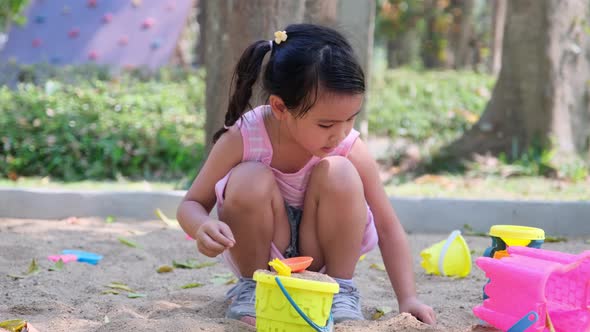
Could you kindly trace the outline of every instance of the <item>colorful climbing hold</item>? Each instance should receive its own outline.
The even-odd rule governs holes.
[[[69,37],[73,39],[78,37],[80,32],[79,28],[73,28],[69,30],[68,35]]]
[[[128,44],[128,37],[126,36],[121,36],[123,37],[119,38],[118,43],[120,46],[124,46]]]
[[[155,23],[155,20],[153,18],[149,17],[142,22],[142,26],[144,29],[148,29],[152,27]]]
[[[45,16],[41,15],[37,15],[35,18],[35,23],[40,24],[46,23],[45,22],[46,19]]]
[[[42,43],[41,39],[39,38],[34,38],[32,42],[32,46],[35,48],[40,47]]]
[[[152,50],[155,50],[160,48],[161,44],[160,40],[156,40],[152,41],[152,42],[150,46]]]
[[[111,22],[113,18],[113,14],[111,13],[107,13],[105,14],[104,14],[102,18],[102,22],[106,24],[106,23],[110,23]]]
[[[140,0],[132,0],[132,5],[135,7],[139,7],[141,5],[142,1]]]
[[[174,1],[169,1],[166,5],[165,9],[168,11],[173,11],[176,7],[176,2]]]
[[[87,0],[87,6],[93,8],[97,7],[97,0]]]
[[[98,59],[98,54],[97,52],[93,50],[88,53],[88,56],[89,60],[93,60],[94,61]]]

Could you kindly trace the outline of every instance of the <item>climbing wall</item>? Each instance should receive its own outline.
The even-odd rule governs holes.
[[[32,0],[26,12],[28,20],[25,26],[14,26],[10,31],[6,45],[0,53],[0,63],[10,61],[26,64],[46,62],[55,65],[79,64],[92,62],[122,68],[131,68],[143,66],[156,68],[169,63],[175,52],[178,41],[195,0]]]

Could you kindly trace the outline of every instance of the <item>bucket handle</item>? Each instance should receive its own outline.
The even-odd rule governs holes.
[[[281,279],[277,276],[275,280],[283,294],[300,316],[314,329],[319,332],[331,332],[332,323],[332,315],[329,316],[328,321],[325,326],[319,326],[308,317],[300,308],[295,302],[285,288],[280,280]]]
[[[444,271],[444,260],[448,250],[456,238],[462,234],[459,230],[454,230],[449,236],[443,246],[440,253],[439,258],[438,265],[439,271],[442,276],[446,276],[446,274]]]
[[[538,320],[539,316],[536,311],[531,311],[524,316],[509,329],[508,328],[507,332],[522,332],[526,330],[531,326]]]

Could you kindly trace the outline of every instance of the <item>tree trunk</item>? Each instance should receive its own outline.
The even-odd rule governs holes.
[[[469,157],[474,153],[505,153],[510,157],[516,158],[532,146],[555,148],[562,155],[577,153],[589,160],[590,152],[590,86],[587,81],[590,76],[590,35],[584,30],[589,21],[590,6],[587,0],[512,0],[508,3],[503,45],[502,66],[492,97],[478,123],[462,137],[446,150],[451,156]]]
[[[284,29],[287,24],[302,22],[305,0],[251,0],[247,1],[229,0],[200,0],[207,3],[205,31],[207,42],[205,46],[205,63],[207,72],[206,83],[206,107],[207,111],[206,132],[206,141],[210,149],[213,135],[222,126],[228,103],[230,86],[233,71],[240,56],[247,46],[256,41],[262,39],[272,40],[275,31]]]
[[[194,64],[200,66],[205,64],[206,50],[207,41],[206,40],[206,28],[207,6],[208,0],[196,0],[197,12],[198,38],[196,45],[196,54]]]
[[[366,0],[362,1],[354,0],[340,0],[338,4],[338,23],[339,29],[347,38],[353,47],[365,74],[366,92],[369,88],[371,72],[371,62],[374,39],[373,41],[375,22],[375,13],[376,7],[375,0]],[[365,139],[368,135],[368,123],[366,111],[362,111],[359,115],[356,122],[356,127]],[[363,103],[363,110],[366,110],[366,106],[368,102],[368,94],[365,94],[365,99]]]
[[[453,55],[452,64],[453,69],[462,69],[467,67],[471,64],[473,57],[470,56],[471,50],[470,43],[474,37],[473,14],[474,4],[474,0],[452,0],[451,11],[453,17],[453,21],[449,33],[449,54]]]
[[[387,68],[394,68],[410,64],[418,57],[419,51],[419,35],[416,29],[412,28],[400,33],[397,38],[387,40]]]
[[[338,0],[305,0],[304,22],[309,23],[327,26],[335,26],[338,20]]]
[[[441,39],[446,38],[447,31],[443,31],[441,26],[437,25],[438,15],[438,4],[437,0],[428,0],[424,2],[424,7],[426,30],[421,45],[421,56],[424,67],[429,69],[446,67],[448,63],[447,55],[445,51],[442,47]]]
[[[370,79],[370,62],[372,56],[374,28],[375,22],[375,0],[366,0],[362,1],[354,0],[305,0],[305,22],[327,26],[335,28],[345,35],[353,47],[366,76],[367,92]],[[356,127],[360,132],[362,137],[368,137],[368,121],[366,116],[366,112],[361,112],[357,118]],[[363,105],[367,105],[366,94],[365,101]]]
[[[506,14],[507,0],[492,0],[493,11],[492,18],[492,37],[490,43],[491,56],[490,67],[490,72],[496,77],[500,71],[501,66],[502,46],[503,37]]]
[[[399,51],[401,47],[401,43],[398,37],[394,39],[388,39],[386,45],[386,54],[387,68],[390,69],[396,68],[400,66],[398,56],[399,58]]]

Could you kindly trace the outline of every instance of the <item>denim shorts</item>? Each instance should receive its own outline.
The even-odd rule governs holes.
[[[299,256],[298,238],[299,232],[299,227],[301,222],[303,210],[290,206],[285,202],[285,206],[289,224],[290,226],[290,242],[284,254],[285,258],[295,257]]]

